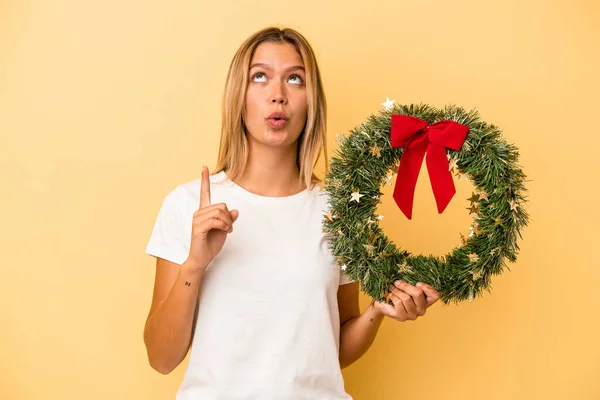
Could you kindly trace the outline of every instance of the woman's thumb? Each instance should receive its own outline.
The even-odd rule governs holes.
[[[230,214],[232,218],[232,219],[234,223],[237,219],[239,215],[239,211],[236,209],[232,210],[230,210]]]

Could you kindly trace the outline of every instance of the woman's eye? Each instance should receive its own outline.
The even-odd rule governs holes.
[[[301,84],[303,83],[303,78],[296,74],[294,74],[290,76],[290,79],[295,78],[296,78],[296,82],[294,83]]]
[[[257,81],[257,79],[263,79],[259,81],[264,81],[265,77],[265,74],[261,72],[257,72],[259,73],[254,74],[252,78],[253,81]],[[260,77],[262,78],[257,78]]]
[[[253,75],[252,76],[252,81],[257,82],[265,82],[266,80],[266,74],[262,72],[258,72]],[[295,84],[303,84],[304,82],[303,78],[300,76],[296,74],[292,74],[288,79],[290,81]]]

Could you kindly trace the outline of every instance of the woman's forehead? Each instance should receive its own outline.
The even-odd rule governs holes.
[[[288,43],[284,43],[262,42],[256,49],[252,57],[251,66],[258,64],[263,67],[270,68],[287,68],[299,66],[304,66],[302,58],[294,46]]]

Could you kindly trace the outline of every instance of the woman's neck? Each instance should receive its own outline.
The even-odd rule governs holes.
[[[279,149],[276,150],[271,148],[266,151],[251,151],[243,174],[235,183],[240,186],[249,191],[256,194],[269,197],[282,197],[296,194],[306,189],[306,185],[300,177],[300,173],[296,163],[296,152],[295,147],[291,150]]]

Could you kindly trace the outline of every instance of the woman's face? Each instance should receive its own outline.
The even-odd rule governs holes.
[[[294,144],[303,130],[307,116],[307,100],[304,65],[301,57],[292,44],[286,43],[263,42],[256,49],[250,64],[248,84],[245,101],[245,122],[249,140],[254,140],[266,145],[282,147]]]

